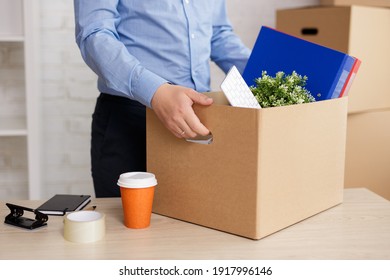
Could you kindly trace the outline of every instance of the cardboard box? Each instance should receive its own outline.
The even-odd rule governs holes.
[[[390,22],[390,9],[358,6],[351,6],[349,7],[319,7],[281,10],[277,11],[277,29],[304,39],[316,43],[344,52],[357,57],[363,62],[349,92],[349,112],[353,113],[376,109],[390,108],[390,96],[388,88],[388,76],[390,61]]]
[[[382,111],[368,113],[354,114],[348,116],[347,143],[346,154],[345,187],[365,187],[390,200],[390,109]]]
[[[151,109],[147,111],[147,170],[156,174],[158,184],[156,188],[153,212],[227,232],[253,239],[259,239],[289,226],[342,202],[343,194],[347,108],[347,97],[306,104],[262,109],[239,108],[221,104],[217,99],[222,94],[214,92],[215,103],[209,107],[194,106],[194,108],[201,121],[209,128],[213,135],[213,143],[209,145],[191,143],[173,136],[159,121]]]
[[[320,0],[320,4],[323,5],[334,5],[343,6],[354,5],[371,6],[386,7],[390,7],[390,1],[388,0]]]

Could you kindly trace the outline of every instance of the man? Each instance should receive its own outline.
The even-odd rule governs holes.
[[[198,93],[210,91],[210,78],[209,59],[213,61],[226,73],[234,64],[242,73],[250,53],[233,31],[227,18],[225,0],[103,0],[74,0],[76,28],[76,41],[87,64],[98,76],[98,88],[101,93],[97,101],[92,123],[91,157],[92,161],[92,174],[96,197],[120,196],[116,181],[121,173],[132,171],[145,171],[146,164],[145,106],[152,108],[165,127],[178,138],[188,138],[198,135],[207,135],[210,131],[199,121],[192,108],[192,104],[210,105],[212,100]]]

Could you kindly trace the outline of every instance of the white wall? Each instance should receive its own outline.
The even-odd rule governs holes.
[[[91,116],[97,94],[96,85],[96,78],[93,72],[88,69],[82,60],[74,38],[74,28],[73,1],[67,0],[41,0],[42,86],[42,122],[43,140],[42,150],[43,178],[42,197],[48,197],[56,193],[93,193],[90,171],[89,149]]]
[[[234,29],[236,33],[240,36],[242,40],[248,47],[252,48],[256,39],[261,26],[264,25],[272,27],[275,27],[275,11],[279,9],[319,5],[320,0],[284,0],[286,1],[278,0],[274,1],[260,0],[226,0],[227,3],[228,13]],[[219,86],[223,79],[224,75],[219,69],[213,66],[212,69],[211,85],[213,90],[219,90]]]
[[[92,181],[90,175],[90,157],[89,153],[90,141],[90,129],[91,117],[98,92],[96,88],[96,78],[93,72],[89,70],[82,60],[74,39],[73,0],[41,0],[41,36],[42,62],[41,66],[42,74],[42,143],[42,198],[47,198],[56,193],[78,193],[93,194]],[[244,43],[252,47],[261,25],[275,26],[275,9],[315,5],[319,5],[319,0],[289,0],[285,1],[247,0],[227,0],[229,16],[236,32],[240,35]],[[224,75],[212,65],[212,88],[218,91],[220,82]],[[7,192],[7,188],[17,188],[17,186],[6,184],[2,185],[0,179],[0,190],[17,198],[24,198],[25,191],[14,191]],[[10,167],[11,162],[4,160],[0,162],[0,167],[7,171]],[[11,172],[6,172],[11,182],[17,175]]]

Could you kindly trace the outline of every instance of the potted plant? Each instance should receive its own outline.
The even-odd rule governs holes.
[[[256,79],[255,80],[255,86],[249,87],[262,108],[282,106],[314,102],[315,98],[311,94],[305,87],[308,77],[299,75],[295,70],[289,75],[287,75],[282,71],[276,73],[275,77],[269,76],[266,71],[262,71],[262,76]]]

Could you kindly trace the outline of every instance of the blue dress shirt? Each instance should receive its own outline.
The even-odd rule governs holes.
[[[76,41],[81,51],[82,56],[86,63],[98,76],[98,89],[102,92],[125,97],[136,100],[149,107],[154,93],[161,84],[168,82],[195,89],[200,92],[210,91],[210,58],[226,73],[233,64],[242,72],[250,55],[250,50],[244,46],[240,40],[233,32],[232,27],[227,18],[225,0],[78,0],[74,0],[76,28]]]

